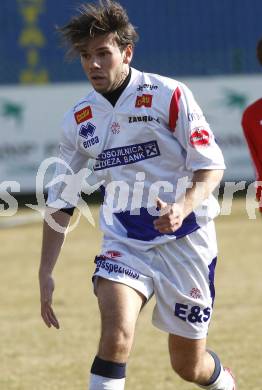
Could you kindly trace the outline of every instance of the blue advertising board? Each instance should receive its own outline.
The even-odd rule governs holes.
[[[162,0],[118,0],[129,12],[130,19],[137,28],[140,38],[136,48],[133,65],[138,68],[147,71],[173,76],[234,74],[255,73],[260,71],[255,55],[255,49],[257,40],[262,37],[262,26],[261,22],[262,6],[262,0]],[[0,0],[0,20],[1,24],[0,47],[0,84],[38,84],[50,82],[78,81],[84,79],[79,60],[69,64],[64,57],[65,50],[61,46],[55,26],[61,26],[67,22],[72,15],[76,13],[76,9],[80,2],[75,0]]]

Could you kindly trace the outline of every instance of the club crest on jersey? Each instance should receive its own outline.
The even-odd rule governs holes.
[[[208,130],[207,130],[203,128],[194,128],[191,133],[190,138],[190,142],[193,147],[199,147],[207,146],[210,144],[211,136]]]
[[[111,126],[111,130],[113,134],[119,134],[120,132],[120,124],[117,122],[113,122]]]
[[[148,107],[148,108],[152,106],[152,103],[153,95],[148,94],[144,94],[140,96],[137,96],[136,101],[135,107],[139,108],[144,107]]]
[[[75,113],[74,114],[75,119],[77,123],[78,124],[79,124],[88,120],[92,118],[93,117],[91,108],[92,107],[88,106]]]

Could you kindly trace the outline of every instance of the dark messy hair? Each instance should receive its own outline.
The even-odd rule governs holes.
[[[257,57],[260,64],[262,65],[262,39],[260,39],[257,44]]]
[[[129,44],[133,46],[138,39],[138,35],[134,27],[130,22],[126,11],[118,2],[110,0],[99,0],[98,4],[90,3],[83,3],[78,9],[79,14],[71,19],[68,24],[58,29],[58,31],[62,36],[63,42],[68,45],[68,49],[67,56],[72,57],[78,55],[81,51],[85,49],[87,42],[92,38],[114,32],[116,41],[121,51]]]

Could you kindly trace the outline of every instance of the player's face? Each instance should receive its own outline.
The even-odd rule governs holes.
[[[132,58],[133,50],[130,45],[121,51],[115,40],[114,34],[111,33],[106,35],[96,37],[89,41],[85,49],[80,52],[81,59],[81,63],[85,73],[93,87],[97,92],[104,93],[112,91],[118,87],[127,76],[130,62]]]

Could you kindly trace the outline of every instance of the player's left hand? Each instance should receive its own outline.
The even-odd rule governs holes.
[[[167,234],[168,233],[172,233],[179,229],[181,227],[184,217],[183,209],[181,205],[177,204],[178,203],[169,204],[163,201],[159,198],[157,198],[157,206],[161,212],[160,216],[154,221],[154,225],[155,229],[159,231],[161,233]]]

